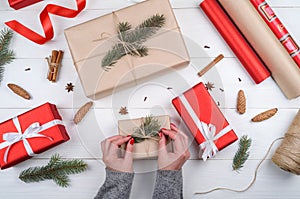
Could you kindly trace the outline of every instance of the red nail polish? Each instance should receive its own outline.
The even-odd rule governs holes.
[[[127,135],[126,137],[131,137],[131,135]]]
[[[165,128],[163,128],[159,131],[164,131],[168,129]]]
[[[177,127],[174,123],[171,123],[172,126]]]
[[[135,141],[134,141],[133,137],[130,141],[130,144],[133,145]]]
[[[160,131],[159,136],[161,139],[162,137],[162,133]]]

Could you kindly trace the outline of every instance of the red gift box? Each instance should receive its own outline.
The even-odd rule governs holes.
[[[43,0],[8,0],[10,7],[11,7],[17,10],[28,6],[36,3],[41,1]]]
[[[192,88],[181,95],[172,100],[172,103],[175,107],[177,111],[192,133],[195,139],[200,146],[200,151],[202,154],[201,156],[204,161],[208,158],[213,157],[216,153],[232,143],[238,139],[238,138],[226,119],[210,95],[203,83],[200,83]]]
[[[63,124],[61,118],[55,105],[49,103],[45,103],[45,104],[4,122],[0,124],[0,168],[3,169],[10,167],[28,159],[32,157],[33,155],[41,153],[70,139]]]

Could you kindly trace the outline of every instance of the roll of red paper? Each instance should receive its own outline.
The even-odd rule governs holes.
[[[260,15],[264,20],[269,27],[279,40],[299,67],[300,69],[300,51],[299,47],[288,31],[285,27],[272,9],[265,0],[250,0]]]
[[[199,5],[205,13],[224,39],[235,54],[254,81],[258,84],[270,76],[270,73],[265,66],[258,56],[252,48],[247,42],[231,20],[216,0],[205,0]]]

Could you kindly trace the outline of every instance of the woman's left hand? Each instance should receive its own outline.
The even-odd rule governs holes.
[[[132,173],[133,171],[133,153],[132,155],[133,149],[134,139],[130,137],[125,137],[118,135],[117,136],[113,136],[109,138],[108,138],[101,142],[101,146],[103,154],[103,160],[106,165],[108,169],[115,171],[122,172],[127,172]],[[124,158],[119,158],[118,155],[118,151],[120,146],[126,143],[127,142],[126,146],[126,150]]]

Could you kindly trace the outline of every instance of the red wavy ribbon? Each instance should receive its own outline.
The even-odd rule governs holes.
[[[45,35],[46,36],[43,36],[37,33],[26,27],[18,21],[14,20],[6,22],[4,23],[8,26],[13,30],[18,33],[30,40],[38,44],[43,44],[50,40],[54,37],[54,32],[52,22],[51,22],[49,14],[51,14],[63,17],[69,18],[73,18],[75,17],[85,8],[86,4],[86,0],[76,0],[77,6],[77,10],[74,10],[60,6],[52,4],[48,4],[43,10],[40,14],[40,21],[44,31]]]

